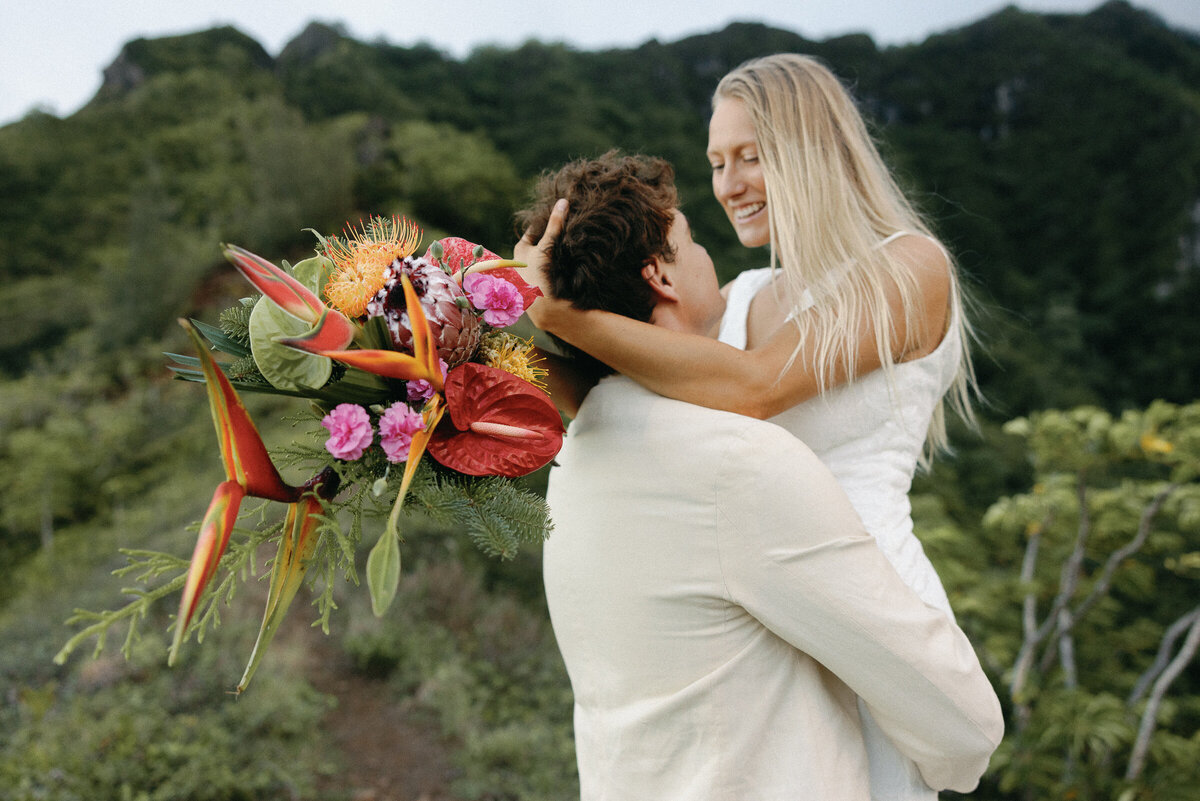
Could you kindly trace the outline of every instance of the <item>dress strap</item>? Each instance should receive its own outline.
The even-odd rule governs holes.
[[[767,267],[744,271],[735,278],[729,286],[726,301],[726,306],[719,329],[718,340],[743,350],[747,347],[747,327],[750,305],[754,297],[771,279],[771,268]]]
[[[906,235],[921,236],[933,242],[942,252],[949,262],[951,261],[950,254],[946,247],[936,238],[928,235],[910,231],[901,230],[893,233],[878,242],[875,248],[881,248]]]

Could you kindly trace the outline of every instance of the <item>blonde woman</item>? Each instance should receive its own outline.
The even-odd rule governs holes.
[[[707,154],[713,171],[713,191],[745,247],[770,246],[770,267],[745,272],[723,289],[727,304],[718,339],[682,334],[602,311],[579,309],[548,296],[534,304],[529,313],[535,324],[661,395],[774,421],[807,444],[829,468],[902,578],[928,603],[952,614],[942,585],[914,535],[908,493],[915,470],[925,454],[945,445],[944,406],[949,405],[969,416],[970,364],[965,344],[968,330],[953,262],[902,193],[880,157],[849,94],[830,71],[813,58],[785,53],[748,62],[724,77],[715,91]],[[881,733],[864,709],[873,798],[931,800],[937,796]],[[561,202],[544,231],[528,231],[514,255],[537,269],[569,211]]]

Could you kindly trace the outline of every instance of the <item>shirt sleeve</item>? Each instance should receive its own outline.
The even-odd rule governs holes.
[[[718,524],[722,573],[729,596],[779,637],[822,664],[865,701],[878,724],[903,754],[915,763],[931,789],[967,792],[975,788],[1004,732],[1000,704],[966,636],[948,615],[925,604],[900,578],[869,535],[833,477],[808,448],[782,429],[768,425],[747,425],[739,442],[727,451],[720,473],[723,488]]]

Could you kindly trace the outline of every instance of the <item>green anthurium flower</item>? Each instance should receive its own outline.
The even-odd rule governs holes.
[[[255,306],[250,316],[249,331],[253,356],[262,375],[276,388],[286,390],[314,389],[323,386],[332,375],[332,361],[326,357],[301,351],[278,342],[283,339],[303,337],[313,331],[313,324],[290,313],[265,295]],[[300,262],[291,269],[293,277],[318,297],[334,265],[328,258],[318,256]]]
[[[315,389],[325,385],[332,373],[332,362],[329,358],[295,349],[275,340],[302,337],[313,329],[312,324],[299,319],[286,311],[268,297],[262,296],[251,313],[248,327],[253,358],[263,377],[278,389],[287,390]]]

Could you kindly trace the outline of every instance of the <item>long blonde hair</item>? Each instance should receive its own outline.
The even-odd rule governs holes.
[[[889,286],[900,291],[906,331],[915,333],[924,302],[911,270],[879,243],[895,232],[921,234],[935,239],[884,163],[851,96],[829,69],[813,58],[795,54],[779,54],[749,61],[726,75],[715,90],[713,105],[725,98],[742,101],[753,122],[766,190],[772,264],[788,305],[797,310],[806,290],[815,301],[812,308],[794,318],[802,336],[788,368],[810,336],[815,342],[817,382],[825,391],[839,368],[852,379],[857,320],[872,320],[880,359],[891,387],[895,352],[907,351],[909,343],[893,343],[894,319],[886,297]],[[968,421],[972,420],[970,400],[975,385],[968,347],[970,333],[954,264],[947,251],[952,280],[950,325],[957,326],[963,352],[955,382],[936,411],[927,438],[932,451],[947,447],[944,406],[947,402]]]

